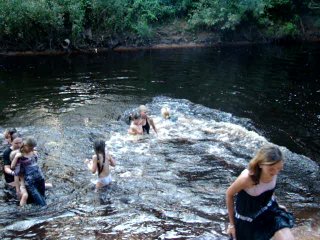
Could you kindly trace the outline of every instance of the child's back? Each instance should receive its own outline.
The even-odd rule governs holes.
[[[93,173],[98,173],[98,179],[95,183],[97,189],[107,185],[111,183],[112,179],[111,178],[110,170],[110,166],[115,166],[115,162],[114,160],[108,152],[105,147],[105,143],[104,140],[99,139],[94,142],[94,145],[95,155],[92,156],[92,159],[87,161],[88,167],[92,172]]]

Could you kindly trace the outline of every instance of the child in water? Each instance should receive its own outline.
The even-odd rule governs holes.
[[[172,122],[176,122],[178,119],[177,117],[173,115],[173,117],[170,109],[170,108],[166,106],[165,106],[161,108],[161,114],[163,118],[163,119],[168,120],[170,119]]]
[[[142,125],[141,121],[141,117],[139,113],[135,113],[132,117],[132,121],[130,126],[128,132],[130,135],[142,135],[143,133]]]
[[[101,139],[98,139],[94,141],[94,148],[95,154],[93,155],[91,160],[87,159],[86,158],[85,163],[87,163],[88,169],[93,173],[99,172],[98,173],[98,180],[95,182],[96,186],[96,190],[97,190],[105,186],[109,185],[112,181],[110,170],[110,166],[115,167],[115,161],[111,156],[106,149],[105,142],[105,141]]]
[[[31,196],[35,203],[42,206],[46,206],[45,195],[45,180],[42,172],[38,164],[38,156],[35,148],[37,144],[34,138],[29,137],[24,140],[19,152],[16,153],[11,163],[11,169],[14,169],[15,175],[15,179],[16,191],[21,197],[20,202],[20,206],[24,206],[26,203],[28,198],[28,194]]]
[[[170,109],[169,108],[165,106],[166,107],[162,107],[161,110],[161,114],[164,119],[170,119]]]

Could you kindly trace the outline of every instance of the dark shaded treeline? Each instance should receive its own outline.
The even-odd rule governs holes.
[[[74,0],[2,0],[0,4],[0,49],[18,51],[32,50],[36,51],[51,50],[64,50],[68,51],[77,49],[100,48],[115,48],[119,46],[148,46],[158,44],[203,44],[208,45],[219,42],[237,41],[264,42],[288,40],[318,40],[320,35],[319,26],[320,1],[314,0],[195,0]]]

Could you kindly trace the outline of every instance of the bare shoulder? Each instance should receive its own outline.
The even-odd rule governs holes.
[[[251,187],[254,183],[251,177],[248,169],[244,169],[246,170],[243,170],[237,179],[237,180],[241,186],[243,186],[245,188]]]
[[[242,172],[237,178],[231,185],[228,189],[228,192],[233,195],[238,192],[239,192],[244,189],[251,187],[253,184],[253,182],[249,174],[249,171],[246,169],[242,171]]]

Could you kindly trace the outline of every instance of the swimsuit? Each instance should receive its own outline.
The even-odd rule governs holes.
[[[146,118],[146,124],[142,126],[143,132],[149,134],[150,126],[148,120],[148,118]]]
[[[101,178],[98,179],[98,183],[99,182],[104,185],[109,185],[112,181],[111,174],[108,175],[108,176]]]
[[[109,185],[112,181],[111,174],[108,175],[108,176],[100,178],[93,180],[90,181],[94,184],[97,184],[98,182],[102,184],[104,186]]]

